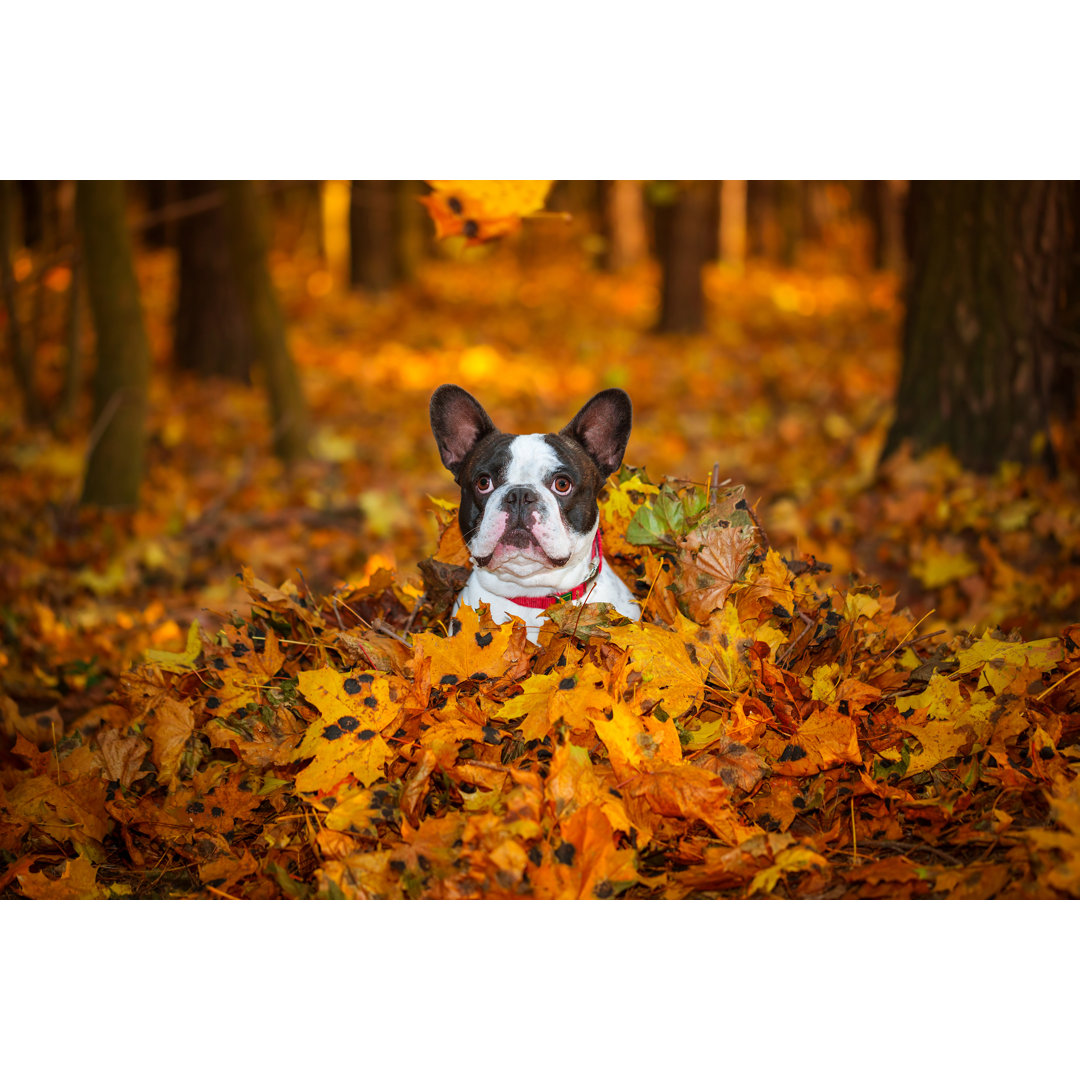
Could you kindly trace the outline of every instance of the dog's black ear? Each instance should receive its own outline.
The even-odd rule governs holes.
[[[617,389],[608,389],[597,394],[586,403],[574,418],[561,432],[563,436],[573,438],[582,446],[605,476],[615,472],[621,464],[630,434],[632,422],[632,408],[630,398],[624,391]]]
[[[462,462],[479,440],[496,429],[486,412],[477,400],[461,387],[451,384],[444,384],[433,393],[430,404],[430,418],[432,430],[444,465],[457,477]]]

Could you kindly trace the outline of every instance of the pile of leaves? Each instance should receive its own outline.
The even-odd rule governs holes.
[[[271,440],[261,389],[188,377],[169,364],[177,265],[169,252],[141,252],[138,269],[153,357],[146,484],[134,515],[78,507],[90,402],[53,432],[22,423],[8,366],[0,365],[0,505],[0,603],[0,879],[2,896],[606,895],[1075,896],[1076,629],[1080,613],[1080,462],[1063,455],[1058,479],[1033,468],[974,478],[942,454],[878,462],[895,384],[900,313],[895,278],[869,272],[832,239],[800,266],[707,267],[708,330],[690,339],[653,336],[659,293],[655,265],[602,275],[590,269],[595,237],[501,191],[436,189],[461,246],[505,225],[500,241],[423,262],[413,281],[381,299],[347,291],[283,219],[270,262],[316,426],[311,462],[289,475],[265,452]],[[614,479],[604,505],[605,548],[646,610],[640,626],[589,605],[560,611],[538,648],[477,612],[451,638],[449,608],[465,559],[450,507],[428,499],[451,488],[427,428],[427,396],[443,381],[465,384],[509,431],[552,430],[603,386],[629,386],[636,414],[629,456],[656,476],[703,478],[712,463],[752,491],[756,518],[719,484],[657,483],[629,470]],[[23,252],[14,265],[28,317],[40,321],[36,354],[44,397],[58,394],[67,347],[71,276]],[[86,322],[81,347],[89,376],[93,339]]]
[[[495,625],[485,609],[448,611],[466,556],[450,505],[435,504],[443,529],[438,551],[416,579],[377,569],[366,583],[317,596],[301,583],[276,588],[244,572],[249,607],[211,635],[192,623],[183,653],[155,652],[123,677],[117,694],[54,739],[17,711],[4,715],[17,737],[1,773],[0,848],[12,854],[0,882],[5,895],[44,897],[170,896],[375,898],[788,897],[1059,897],[1080,895],[1080,625],[1035,642],[988,631],[977,638],[929,631],[874,585],[836,586],[814,558],[787,559],[770,546],[740,488],[651,482],[643,472],[625,467],[610,483],[601,509],[606,551],[644,606],[641,622],[627,621],[604,604],[558,605],[534,646],[519,622]]]

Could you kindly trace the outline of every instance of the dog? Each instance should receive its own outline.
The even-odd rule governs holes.
[[[499,432],[478,400],[459,386],[446,383],[434,391],[430,403],[431,426],[442,460],[462,490],[458,521],[474,567],[453,608],[489,603],[492,619],[501,624],[516,616],[525,622],[529,639],[536,643],[546,608],[560,601],[606,602],[627,618],[639,620],[641,612],[630,591],[603,557],[597,497],[608,476],[620,467],[631,430],[633,405],[624,391],[610,388],[595,394],[560,432],[551,434],[516,435]]]

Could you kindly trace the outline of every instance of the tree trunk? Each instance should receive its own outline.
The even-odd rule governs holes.
[[[641,262],[647,255],[648,241],[642,181],[616,180],[604,182],[604,208],[605,220],[604,233],[608,246],[605,255],[605,268],[612,272],[621,272]]]
[[[352,286],[378,293],[388,291],[398,284],[402,276],[401,258],[398,244],[401,209],[397,181],[363,181],[353,180],[351,190],[350,221],[350,281]]]
[[[401,276],[405,281],[415,277],[421,263],[432,256],[433,244],[430,228],[430,217],[419,199],[427,191],[427,186],[423,181],[411,180],[396,181],[399,213],[399,249]]]
[[[225,211],[230,247],[241,298],[247,309],[254,345],[254,353],[266,382],[274,451],[287,465],[306,457],[309,435],[309,417],[298,373],[287,345],[284,320],[269,272],[263,201],[252,180],[225,183]]]
[[[726,180],[721,182],[721,208],[719,226],[719,241],[720,257],[723,262],[734,267],[742,267],[745,262],[747,250],[747,181]]]
[[[720,181],[709,181],[706,196],[706,205],[703,243],[704,249],[704,259],[706,263],[714,263],[720,260],[720,241],[722,206]]]
[[[35,385],[33,361],[23,339],[17,300],[17,290],[11,258],[15,215],[18,203],[16,181],[0,180],[0,285],[8,326],[8,345],[17,385],[23,400],[23,413],[27,423],[33,425],[43,420],[42,404]]]
[[[872,264],[877,270],[888,270],[898,273],[902,271],[904,262],[903,239],[903,218],[904,182],[887,180],[875,181],[862,182],[860,201],[870,227],[870,252]]]
[[[663,333],[700,333],[705,326],[705,306],[702,275],[710,247],[710,223],[716,225],[710,211],[716,188],[715,181],[690,181],[676,185],[671,196],[655,206],[656,248],[661,267],[661,311],[657,331]]]
[[[220,376],[249,383],[254,346],[248,312],[241,299],[240,289],[230,253],[224,208],[217,206],[184,218],[177,223],[177,241],[179,260],[179,294],[174,324],[174,360],[178,368],[203,376]],[[221,192],[221,182],[209,180],[181,181],[180,196],[185,201]]]
[[[780,260],[783,265],[791,267],[796,264],[802,242],[805,238],[804,193],[804,181],[776,181],[780,248]]]
[[[1068,297],[1070,262],[1077,254],[1076,182],[1033,182],[914,182],[909,189],[907,221],[911,260],[903,341],[903,359],[893,424],[884,450],[887,456],[908,440],[917,453],[944,444],[967,468],[988,473],[1004,461],[1053,463],[1048,428],[1052,406],[1051,390],[1068,358],[1059,338]]]
[[[97,340],[97,360],[93,384],[93,426],[82,496],[83,503],[114,507],[135,507],[143,474],[150,357],[126,216],[124,184],[120,181],[85,181],[77,184],[76,211],[81,234],[87,285]]]
[[[49,227],[46,194],[48,182],[39,180],[10,181],[18,186],[22,209],[21,218],[23,247],[38,250],[48,249],[48,239]]]
[[[158,249],[172,247],[177,244],[177,221],[164,213],[183,196],[180,193],[183,181],[169,180],[149,180],[141,182],[146,214],[158,220],[143,231],[142,242],[147,248]]]
[[[779,220],[779,182],[770,180],[750,180],[747,185],[748,250],[751,255],[773,261],[780,260],[782,241]]]

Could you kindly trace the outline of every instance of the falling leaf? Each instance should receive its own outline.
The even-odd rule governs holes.
[[[435,224],[437,240],[460,235],[465,237],[468,244],[482,243],[520,230],[522,217],[541,211],[553,181],[428,181],[435,193],[419,199],[428,209]]]

